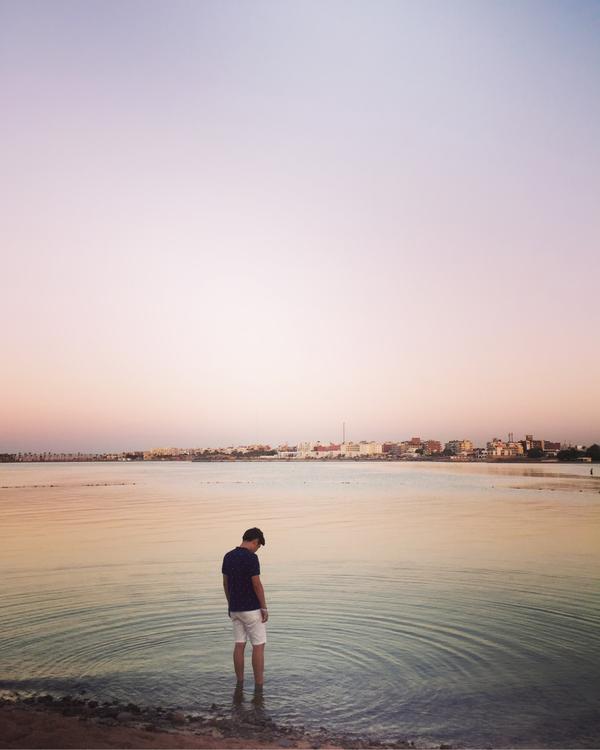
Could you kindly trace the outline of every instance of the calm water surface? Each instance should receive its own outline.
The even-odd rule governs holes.
[[[381,737],[495,746],[600,747],[600,478],[589,477],[589,466],[330,463],[236,464],[170,463],[80,464],[13,464],[0,467],[0,564],[2,688],[76,693],[83,689],[103,700],[115,698],[204,710],[212,703],[232,705],[231,627],[222,590],[220,567],[223,553],[236,545],[244,528],[259,525],[268,543],[259,553],[270,612],[265,710],[273,719],[374,734]]]

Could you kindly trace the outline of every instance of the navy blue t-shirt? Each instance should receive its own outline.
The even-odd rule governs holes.
[[[237,547],[224,555],[222,567],[222,573],[228,575],[229,607],[229,612],[248,611],[260,609],[260,603],[252,585],[251,576],[260,575],[260,567],[258,555],[243,547]]]

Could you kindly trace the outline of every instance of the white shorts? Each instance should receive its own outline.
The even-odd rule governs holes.
[[[248,637],[252,645],[260,645],[266,643],[266,626],[262,619],[261,609],[256,610],[233,612],[230,613],[233,624],[234,639],[236,643],[246,642]]]

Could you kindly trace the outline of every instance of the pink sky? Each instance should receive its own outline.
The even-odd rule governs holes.
[[[599,286],[600,189],[600,5],[588,3],[216,2],[32,2],[27,0],[0,5],[0,85],[5,103],[2,124],[2,264],[0,306],[3,323],[0,372],[0,450],[114,450],[340,438],[343,419],[350,439],[471,438],[478,443],[509,432],[584,443],[600,442]]]

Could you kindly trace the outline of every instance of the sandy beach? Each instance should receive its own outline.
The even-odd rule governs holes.
[[[410,742],[401,741],[381,743],[367,738],[329,732],[323,728],[317,731],[309,731],[302,727],[277,725],[257,712],[235,715],[214,705],[203,715],[190,714],[161,707],[142,707],[132,703],[124,704],[116,702],[100,704],[96,701],[78,697],[64,696],[58,699],[46,694],[26,697],[18,696],[0,699],[0,748],[267,748],[310,748],[327,750],[337,748],[410,748],[415,746]],[[442,748],[450,748],[449,745],[436,745]]]

